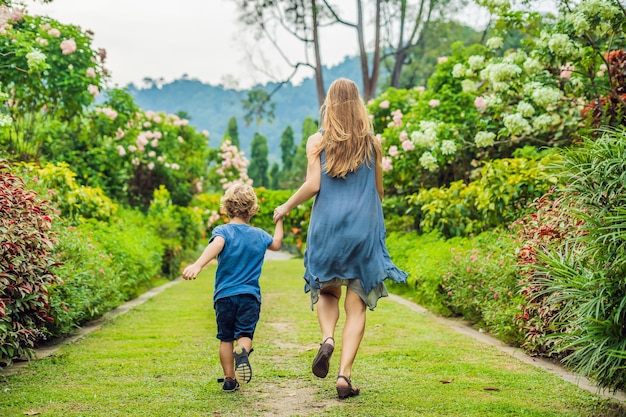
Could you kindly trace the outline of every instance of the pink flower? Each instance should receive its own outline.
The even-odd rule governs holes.
[[[392,112],[393,122],[394,126],[398,127],[402,126],[402,121],[403,115],[401,111],[399,109]]]
[[[447,295],[450,296],[452,296],[453,292],[452,294],[452,291],[448,291]]]
[[[152,162],[150,162],[147,166],[149,170],[153,170],[155,166],[156,165]]]
[[[70,54],[76,51],[77,47],[76,42],[72,39],[66,39],[61,42],[60,47],[62,50],[62,54],[66,55]]]
[[[406,131],[402,131],[399,136],[400,141],[403,142],[407,141],[409,139],[408,134]]]
[[[475,107],[480,111],[484,111],[485,110],[487,106],[485,101],[483,97],[481,96],[477,96],[474,102]]]
[[[90,84],[87,89],[88,89],[88,91],[94,98],[98,96],[99,94],[99,90],[97,86],[93,85]]]
[[[118,128],[117,132],[116,133],[116,139],[118,139],[118,140],[124,137],[125,133],[121,128]]]
[[[438,57],[437,62],[439,64],[440,64],[444,63],[448,61],[448,57],[446,56],[440,56],[442,57]]]
[[[207,130],[203,130],[202,133],[204,136],[208,138],[209,136],[209,131]]]
[[[43,47],[48,46],[49,43],[47,39],[39,38],[37,40],[38,44]]]
[[[499,297],[499,296],[498,292],[495,292],[493,296],[493,297],[496,301]]]
[[[572,72],[575,68],[572,64],[568,62],[568,63],[560,68],[560,78],[566,79],[570,79],[572,74]]]
[[[153,139],[151,143],[151,146],[154,148],[158,147],[159,141],[158,143],[158,139]]]
[[[398,150],[397,146],[391,146],[389,149],[389,155],[392,157],[397,157],[399,153],[398,154]]]
[[[433,108],[435,108],[439,106],[440,104],[440,100],[434,99],[433,99],[428,102],[428,104]]]
[[[424,92],[425,91],[425,87],[423,86],[418,86],[413,88],[415,89],[415,90],[420,92]]]
[[[391,160],[391,158],[387,157],[383,157],[382,160],[382,168],[385,172],[389,171],[393,168]]]
[[[90,78],[96,78],[96,73],[94,68],[91,67],[86,70],[86,76]]]
[[[124,156],[126,155],[126,151],[124,147],[120,145],[120,146],[117,147],[118,152],[120,156]]]
[[[61,34],[59,30],[55,28],[50,28],[47,33],[51,36],[54,37],[60,37]]]
[[[407,140],[403,142],[402,143],[402,148],[406,151],[411,151],[415,149],[415,146],[412,141],[408,140]]]
[[[179,143],[184,143],[184,138],[182,136],[178,136],[177,139]]]
[[[384,109],[388,109],[390,107],[390,103],[389,100],[383,100],[379,105],[380,108]]]

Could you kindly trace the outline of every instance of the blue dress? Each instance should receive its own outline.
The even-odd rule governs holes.
[[[376,187],[375,162],[369,164],[363,163],[356,171],[348,173],[345,178],[333,178],[323,170],[326,160],[325,150],[320,154],[322,171],[320,189],[314,200],[304,256],[305,272],[305,292],[311,291],[312,305],[316,302],[320,290],[326,284],[339,285],[345,284],[354,290],[349,281],[358,281],[356,291],[371,310],[375,307],[377,299],[387,295],[383,280],[388,279],[400,283],[406,283],[408,274],[398,268],[392,263],[385,243],[386,235],[382,207]]]

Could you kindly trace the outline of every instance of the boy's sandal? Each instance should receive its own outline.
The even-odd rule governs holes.
[[[312,371],[314,375],[320,378],[324,378],[327,376],[329,369],[329,365],[330,359],[334,350],[334,346],[326,342],[330,339],[334,341],[334,337],[329,337],[324,340],[319,349],[312,363]]]
[[[336,387],[339,400],[340,399],[345,399],[351,397],[358,396],[360,393],[360,389],[353,386],[351,380],[343,375],[338,375],[337,380],[341,379],[345,380],[349,385],[345,387],[341,386]]]

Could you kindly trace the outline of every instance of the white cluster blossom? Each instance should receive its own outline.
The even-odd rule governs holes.
[[[532,98],[535,103],[540,106],[545,108],[551,105],[555,104],[560,100],[561,96],[561,91],[557,89],[549,87],[542,87],[535,90],[532,94]]]
[[[503,45],[503,38],[499,37],[490,37],[486,42],[486,46],[491,49],[498,49],[502,47]]]
[[[517,136],[526,134],[530,133],[532,129],[530,124],[521,114],[517,113],[508,114],[503,117],[503,123],[504,125],[512,136]]]
[[[523,93],[528,96],[531,96],[535,90],[539,89],[544,87],[545,86],[541,83],[534,81],[530,81],[532,82],[528,82],[523,85]]]
[[[468,79],[464,80],[461,82],[463,92],[470,93],[476,92],[478,90],[476,82],[472,80]]]
[[[491,95],[486,95],[483,97],[486,108],[497,106],[502,104],[502,100],[499,96],[489,94]]]
[[[514,50],[514,51],[507,53],[503,60],[503,62],[510,63],[518,65],[523,65],[523,64],[528,57],[526,53],[522,50]]]
[[[533,58],[527,58],[522,65],[527,74],[532,75],[536,74],[540,72],[544,69],[543,65],[537,60]]]
[[[612,2],[604,0],[586,0],[581,2],[577,10],[577,12],[581,13],[589,17],[597,16],[601,20],[610,20],[622,13],[620,11]]]
[[[456,153],[457,151],[457,147],[455,142],[451,140],[443,140],[441,144],[441,153],[444,155],[452,155]]]
[[[547,40],[547,45],[551,52],[553,52],[556,56],[564,58],[576,58],[580,56],[581,52],[579,48],[572,42],[568,35],[564,34],[558,34],[558,33],[550,36]]]
[[[426,121],[420,121],[420,130],[412,132],[411,137],[412,142],[416,145],[427,148],[434,149],[438,146],[437,131],[438,125],[436,122]]]
[[[506,91],[509,90],[510,86],[510,84],[506,82],[493,82],[492,85],[492,87],[495,93],[496,92],[501,93]]]
[[[588,31],[589,31],[590,27],[589,23],[583,13],[579,12],[575,12],[567,15],[565,20],[570,23],[573,27],[577,35],[581,35]]]
[[[519,75],[522,71],[520,67],[516,65],[509,63],[502,62],[500,63],[493,63],[488,65],[480,74],[482,79],[486,80],[490,80],[492,83],[509,81]]]
[[[520,101],[517,106],[517,112],[521,114],[522,116],[526,117],[530,117],[534,115],[535,111],[534,107],[529,103],[524,101]]]
[[[0,114],[0,127],[10,126],[12,123],[12,119],[9,115],[1,113]]]
[[[438,166],[436,158],[429,152],[424,152],[420,158],[419,161],[420,165],[427,170],[433,172],[438,170]]]
[[[560,118],[556,115],[546,114],[542,114],[538,116],[533,120],[533,128],[540,131],[544,131],[551,127],[560,122]]]
[[[459,64],[455,64],[452,70],[452,76],[456,78],[460,78],[466,75],[466,68],[462,65],[464,64],[457,63]]]
[[[483,68],[485,64],[485,57],[481,55],[473,55],[468,58],[468,64],[470,68],[471,69],[475,71]]]
[[[479,131],[475,136],[474,141],[477,147],[489,147],[493,145],[495,141],[496,136],[494,133],[485,131]]]
[[[27,65],[30,70],[37,70],[42,69],[45,65],[46,59],[46,55],[37,49],[33,49],[32,51],[26,54]]]

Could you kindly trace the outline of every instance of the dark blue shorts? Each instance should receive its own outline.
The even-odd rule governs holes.
[[[218,330],[217,337],[220,340],[226,342],[237,340],[242,337],[248,337],[252,340],[260,315],[260,311],[261,305],[255,296],[248,294],[243,294],[222,298],[216,301],[214,305]]]

